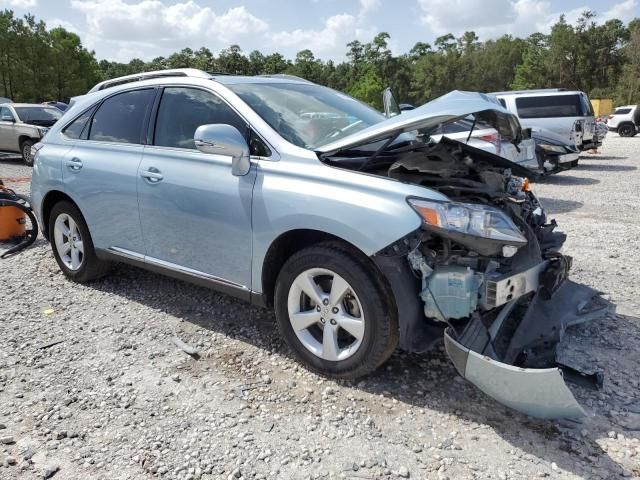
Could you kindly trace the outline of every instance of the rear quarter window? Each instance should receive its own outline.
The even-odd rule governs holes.
[[[615,115],[620,115],[627,114],[631,112],[631,108],[619,108],[618,110],[617,108],[614,112]]]
[[[588,113],[579,94],[570,94],[566,95],[557,95],[533,97],[524,97],[516,98],[515,101],[518,112],[519,118],[541,118],[564,117],[578,117],[587,115]]]

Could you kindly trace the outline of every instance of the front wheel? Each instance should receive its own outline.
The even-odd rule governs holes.
[[[623,137],[632,137],[636,135],[636,129],[634,125],[630,124],[626,124],[619,127],[618,130],[619,135]]]
[[[33,146],[34,142],[30,140],[24,140],[20,147],[23,160],[26,165],[31,166],[33,165],[33,156],[31,152],[31,147]]]
[[[355,378],[372,372],[391,355],[398,343],[398,326],[395,308],[390,308],[390,302],[380,280],[373,269],[363,260],[332,244],[307,248],[293,255],[284,265],[278,277],[275,294],[276,315],[281,333],[299,361],[312,371],[332,378]]]

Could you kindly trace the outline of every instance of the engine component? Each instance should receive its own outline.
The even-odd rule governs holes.
[[[413,269],[421,273],[422,279],[422,289],[420,296],[424,303],[424,312],[426,317],[445,322],[451,319],[467,318],[471,313],[477,309],[480,289],[483,282],[483,275],[474,271],[469,266],[453,265],[442,265],[433,269],[428,265],[424,256],[416,249],[407,256]]]

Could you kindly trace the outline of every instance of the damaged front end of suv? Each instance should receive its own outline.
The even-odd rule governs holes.
[[[446,351],[459,373],[487,394],[510,407],[538,418],[576,417],[586,414],[563,380],[573,380],[584,385],[599,385],[602,377],[583,374],[557,361],[557,347],[567,327],[602,316],[612,307],[592,289],[568,280],[572,259],[560,252],[567,235],[557,230],[556,222],[547,218],[526,177],[531,171],[498,156],[446,138],[434,143],[428,133],[443,123],[470,114],[491,124],[505,137],[519,141],[520,129],[516,120],[489,96],[468,92],[453,92],[424,106],[394,118],[378,131],[364,131],[360,138],[346,145],[337,143],[324,149],[320,157],[329,165],[360,171],[426,187],[444,196],[447,200],[410,197],[406,201],[422,220],[421,228],[375,254],[373,258],[387,279],[395,297],[400,320],[401,348],[411,351],[426,351],[444,335]]]

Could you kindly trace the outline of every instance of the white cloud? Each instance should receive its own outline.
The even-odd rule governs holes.
[[[512,34],[516,36],[524,37],[536,32],[547,33],[563,14],[568,24],[575,24],[584,11],[595,9],[586,5],[566,11],[554,10],[550,1],[542,0],[487,0],[481,3],[474,0],[416,0],[422,13],[420,21],[434,35],[449,33],[459,35],[466,30],[474,30],[480,39],[495,38],[504,34]],[[638,14],[637,9],[638,0],[624,0],[613,6],[596,20],[605,21],[611,18],[619,18],[626,22]]]
[[[352,38],[356,29],[356,18],[348,14],[339,14],[328,18],[325,22],[323,30],[310,30],[298,29],[291,31],[283,31],[269,35],[275,47],[293,47],[299,50],[308,48],[316,54],[325,54],[334,50],[339,46],[342,47],[349,41],[348,38]]]
[[[363,15],[376,10],[381,6],[381,0],[360,0],[360,14]]]
[[[298,51],[305,49],[310,49],[316,55],[325,59],[341,60],[345,59],[346,44],[353,40],[370,41],[379,30],[366,16],[379,8],[382,0],[360,0],[360,9],[355,15],[344,13],[334,15],[326,19],[321,29],[300,29],[270,33],[269,37],[272,45],[275,49],[289,48]]]
[[[638,16],[640,16],[640,10],[637,0],[626,0],[619,3],[615,4],[603,14],[603,20],[618,19],[626,23]]]
[[[25,9],[35,7],[37,4],[37,0],[0,0],[0,7],[8,7]]]
[[[136,3],[127,3],[122,0],[71,0],[71,6],[85,15],[87,29],[87,43],[93,48],[103,44],[118,52],[112,58],[122,59],[122,56],[136,53],[137,57],[148,58],[160,54],[168,48],[175,50],[189,46],[214,45],[221,48],[244,37],[264,33],[268,28],[268,24],[250,13],[244,6],[231,8],[221,15],[209,8],[200,6],[197,2],[190,0],[168,5],[159,0],[143,0]]]
[[[509,0],[486,0],[482,2],[471,0],[418,0],[418,5],[422,11],[421,22],[429,27],[432,32],[437,35],[452,32],[461,32],[465,30],[478,30],[479,28],[510,23],[516,20],[516,14],[513,3]]]

